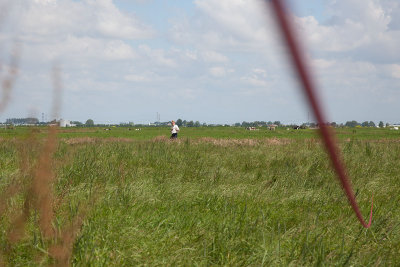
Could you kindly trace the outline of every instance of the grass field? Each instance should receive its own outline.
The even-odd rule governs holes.
[[[196,139],[205,137],[229,139],[235,139],[252,138],[250,139],[275,138],[306,139],[318,137],[316,129],[295,130],[284,127],[279,128],[275,131],[271,131],[264,128],[260,128],[256,131],[247,131],[241,127],[200,127],[198,128],[184,128],[179,135],[181,139],[184,138]],[[98,127],[80,128],[64,128],[60,129],[58,134],[59,138],[77,138],[81,137],[102,138],[129,138],[141,140],[149,140],[153,138],[162,136],[169,137],[169,127],[144,127],[139,131],[135,131],[136,127]],[[400,132],[382,128],[337,128],[335,131],[338,139],[376,140],[381,139],[396,139],[400,138]],[[31,127],[18,127],[13,130],[0,128],[0,137],[5,139],[16,138],[26,135],[31,131]],[[48,132],[46,127],[35,128],[36,133],[43,136]],[[111,129],[110,131],[105,131],[106,128]]]
[[[140,131],[130,131],[126,128],[112,128],[111,132],[98,128],[60,129],[54,149],[47,140],[47,128],[18,128],[14,130],[0,129],[0,213],[0,265],[21,266],[46,266],[50,264],[82,266],[112,266],[158,265],[210,266],[220,265],[235,266],[300,266],[400,266],[400,132],[386,129],[337,129],[337,136],[362,212],[367,218],[372,194],[374,195],[374,215],[371,229],[365,229],[358,223],[338,183],[315,130],[246,131],[242,128],[231,127],[201,128],[182,128],[178,141],[168,141],[168,128],[144,128]],[[45,214],[52,215],[47,220]]]

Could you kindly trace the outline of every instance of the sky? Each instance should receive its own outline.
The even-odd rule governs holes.
[[[246,121],[280,121],[284,123],[300,123],[314,120],[288,59],[287,50],[276,27],[272,11],[265,0],[27,0],[0,0],[0,77],[5,77],[10,68],[12,51],[19,51],[19,73],[6,108],[0,115],[0,120],[33,116],[42,120],[42,112],[47,120],[52,119],[54,65],[59,69],[62,90],[58,117],[81,122],[91,119],[96,123],[117,123],[124,122],[145,123],[156,121],[159,112],[161,121],[181,119],[212,123],[232,123]],[[318,93],[328,119],[339,123],[351,120],[400,123],[400,1],[393,0],[289,0],[290,12],[318,87]]]

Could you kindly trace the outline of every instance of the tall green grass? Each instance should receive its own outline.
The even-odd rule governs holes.
[[[177,142],[162,140],[136,140],[129,142],[95,139],[88,143],[68,144],[66,139],[61,142],[54,157],[57,178],[54,195],[64,198],[56,211],[55,229],[61,229],[83,210],[85,216],[74,241],[71,264],[79,266],[188,265],[246,265],[267,266],[276,265],[359,266],[400,264],[400,208],[398,204],[400,200],[400,144],[396,140],[372,141],[353,139],[341,143],[344,158],[363,213],[367,216],[372,194],[374,194],[374,214],[372,227],[366,230],[361,227],[352,212],[319,142],[309,138],[293,138],[286,142],[275,142],[262,138],[253,143],[207,141],[194,138],[182,138]],[[36,214],[31,214],[27,235],[18,243],[10,246],[4,233],[0,238],[3,260],[10,265],[33,266],[50,264],[55,261],[48,255],[49,245],[36,226]],[[0,192],[18,176],[18,150],[15,139],[0,143]],[[9,214],[5,212],[0,219],[0,232],[5,233],[10,229]],[[21,208],[21,195],[17,195],[7,203],[16,209]]]
[[[253,139],[274,138],[305,139],[314,138],[318,138],[318,131],[314,129],[294,130],[287,127],[281,127],[274,131],[270,131],[265,127],[261,127],[256,131],[249,131],[242,127],[194,127],[190,128],[182,127],[178,137],[185,138],[197,139],[207,137],[230,139],[238,139],[249,138]],[[59,137],[63,139],[78,138],[126,138],[138,140],[148,140],[160,136],[170,137],[170,127],[144,127],[139,131],[135,131],[136,127],[85,127],[72,127],[70,128],[63,128],[59,130]],[[365,127],[363,128],[338,128],[334,129],[338,139],[376,140],[385,139],[400,139],[400,132],[386,128],[373,128]],[[14,129],[6,129],[0,128],[0,137],[8,139],[17,138],[31,131],[31,127],[17,127]],[[47,127],[40,127],[35,130],[39,135],[45,136],[47,131]],[[112,129],[107,131],[103,129]]]

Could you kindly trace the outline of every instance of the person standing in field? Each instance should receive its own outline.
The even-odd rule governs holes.
[[[180,129],[179,130],[178,124],[177,126],[174,120],[171,121],[172,125],[171,130],[171,135],[170,139],[177,139],[178,133]]]

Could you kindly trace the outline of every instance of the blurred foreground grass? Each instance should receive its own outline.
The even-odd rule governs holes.
[[[353,265],[357,266],[376,265],[388,265],[395,266],[400,264],[400,184],[400,142],[396,139],[351,138],[352,132],[340,144],[363,214],[367,217],[372,194],[374,194],[374,214],[372,227],[368,230],[361,227],[351,209],[331,169],[324,151],[312,132],[308,138],[263,138],[260,131],[255,138],[226,140],[212,137],[220,137],[225,134],[199,139],[195,136],[172,142],[165,138],[152,139],[148,138],[126,139],[82,138],[70,143],[73,138],[64,136],[54,156],[53,165],[57,178],[54,187],[56,220],[52,224],[58,232],[79,213],[83,213],[83,221],[76,233],[70,262],[77,266],[192,265],[268,266],[275,265]],[[35,266],[55,263],[50,252],[51,240],[46,239],[37,227],[37,212],[31,212],[24,237],[16,243],[10,242],[7,235],[14,226],[10,219],[15,211],[23,208],[24,192],[7,200],[7,208],[0,218],[0,249],[2,263],[14,266]],[[0,143],[0,193],[15,180],[21,179],[20,148],[28,146],[29,162],[34,165],[41,145],[29,145],[30,140],[7,138]]]

